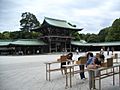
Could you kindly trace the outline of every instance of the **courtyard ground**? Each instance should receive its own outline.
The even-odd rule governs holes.
[[[50,81],[46,81],[45,74],[45,66],[44,62],[51,61],[55,61],[60,57],[61,53],[56,53],[58,54],[54,54],[38,55],[20,56],[0,56],[0,90],[89,90],[89,85],[88,80],[89,79],[83,80],[81,80],[79,74],[77,74],[72,78],[73,82],[73,87],[71,88],[65,89],[65,76],[61,74],[61,72],[60,71],[52,72],[51,76],[52,80]],[[109,77],[103,80],[102,81],[102,90],[120,90],[119,83],[118,84],[119,75],[115,75],[115,86],[112,85],[112,77]],[[85,53],[79,53],[79,55],[77,55],[75,52],[74,54],[74,59],[79,58],[77,57],[84,54]],[[86,72],[85,74],[88,79],[88,77],[88,73]],[[98,82],[96,82],[96,86],[98,89]],[[55,64],[59,67],[61,65],[57,64]],[[120,57],[120,52],[117,52],[119,55]],[[105,53],[106,55],[106,52]]]

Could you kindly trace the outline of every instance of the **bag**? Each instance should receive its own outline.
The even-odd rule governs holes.
[[[89,64],[91,65],[87,65],[87,69],[96,69],[96,65],[95,65]]]

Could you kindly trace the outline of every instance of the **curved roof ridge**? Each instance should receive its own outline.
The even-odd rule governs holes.
[[[57,19],[46,17],[45,16],[45,21],[47,19],[48,20],[52,20],[56,21],[67,22],[66,20]]]
[[[39,40],[37,39],[18,39],[15,41],[30,41],[33,40],[31,41],[35,40]]]

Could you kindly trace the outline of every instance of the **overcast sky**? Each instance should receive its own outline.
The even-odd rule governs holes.
[[[112,23],[115,19],[120,18],[120,0],[0,0],[0,32],[7,31],[15,31],[19,30],[20,26],[20,22],[19,22],[21,18],[21,14],[24,12],[30,12],[34,14],[40,22],[41,23],[43,22],[44,18],[44,17],[48,17],[52,18],[65,20],[73,24],[77,25],[78,28],[84,28],[82,32],[81,30],[81,33],[93,33],[97,34],[101,29],[106,27],[111,26]]]

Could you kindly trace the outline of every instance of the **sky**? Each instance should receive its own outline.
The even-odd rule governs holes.
[[[0,0],[0,32],[9,31],[16,31],[20,30],[20,22],[22,13],[27,12],[29,12],[35,15],[40,23],[42,24],[44,17],[48,17],[58,19],[65,20],[77,26],[77,28],[83,28],[83,30],[79,32],[81,33],[85,33],[83,34],[90,33],[98,34],[101,29],[111,26],[114,20],[118,18],[120,18],[120,0]]]

